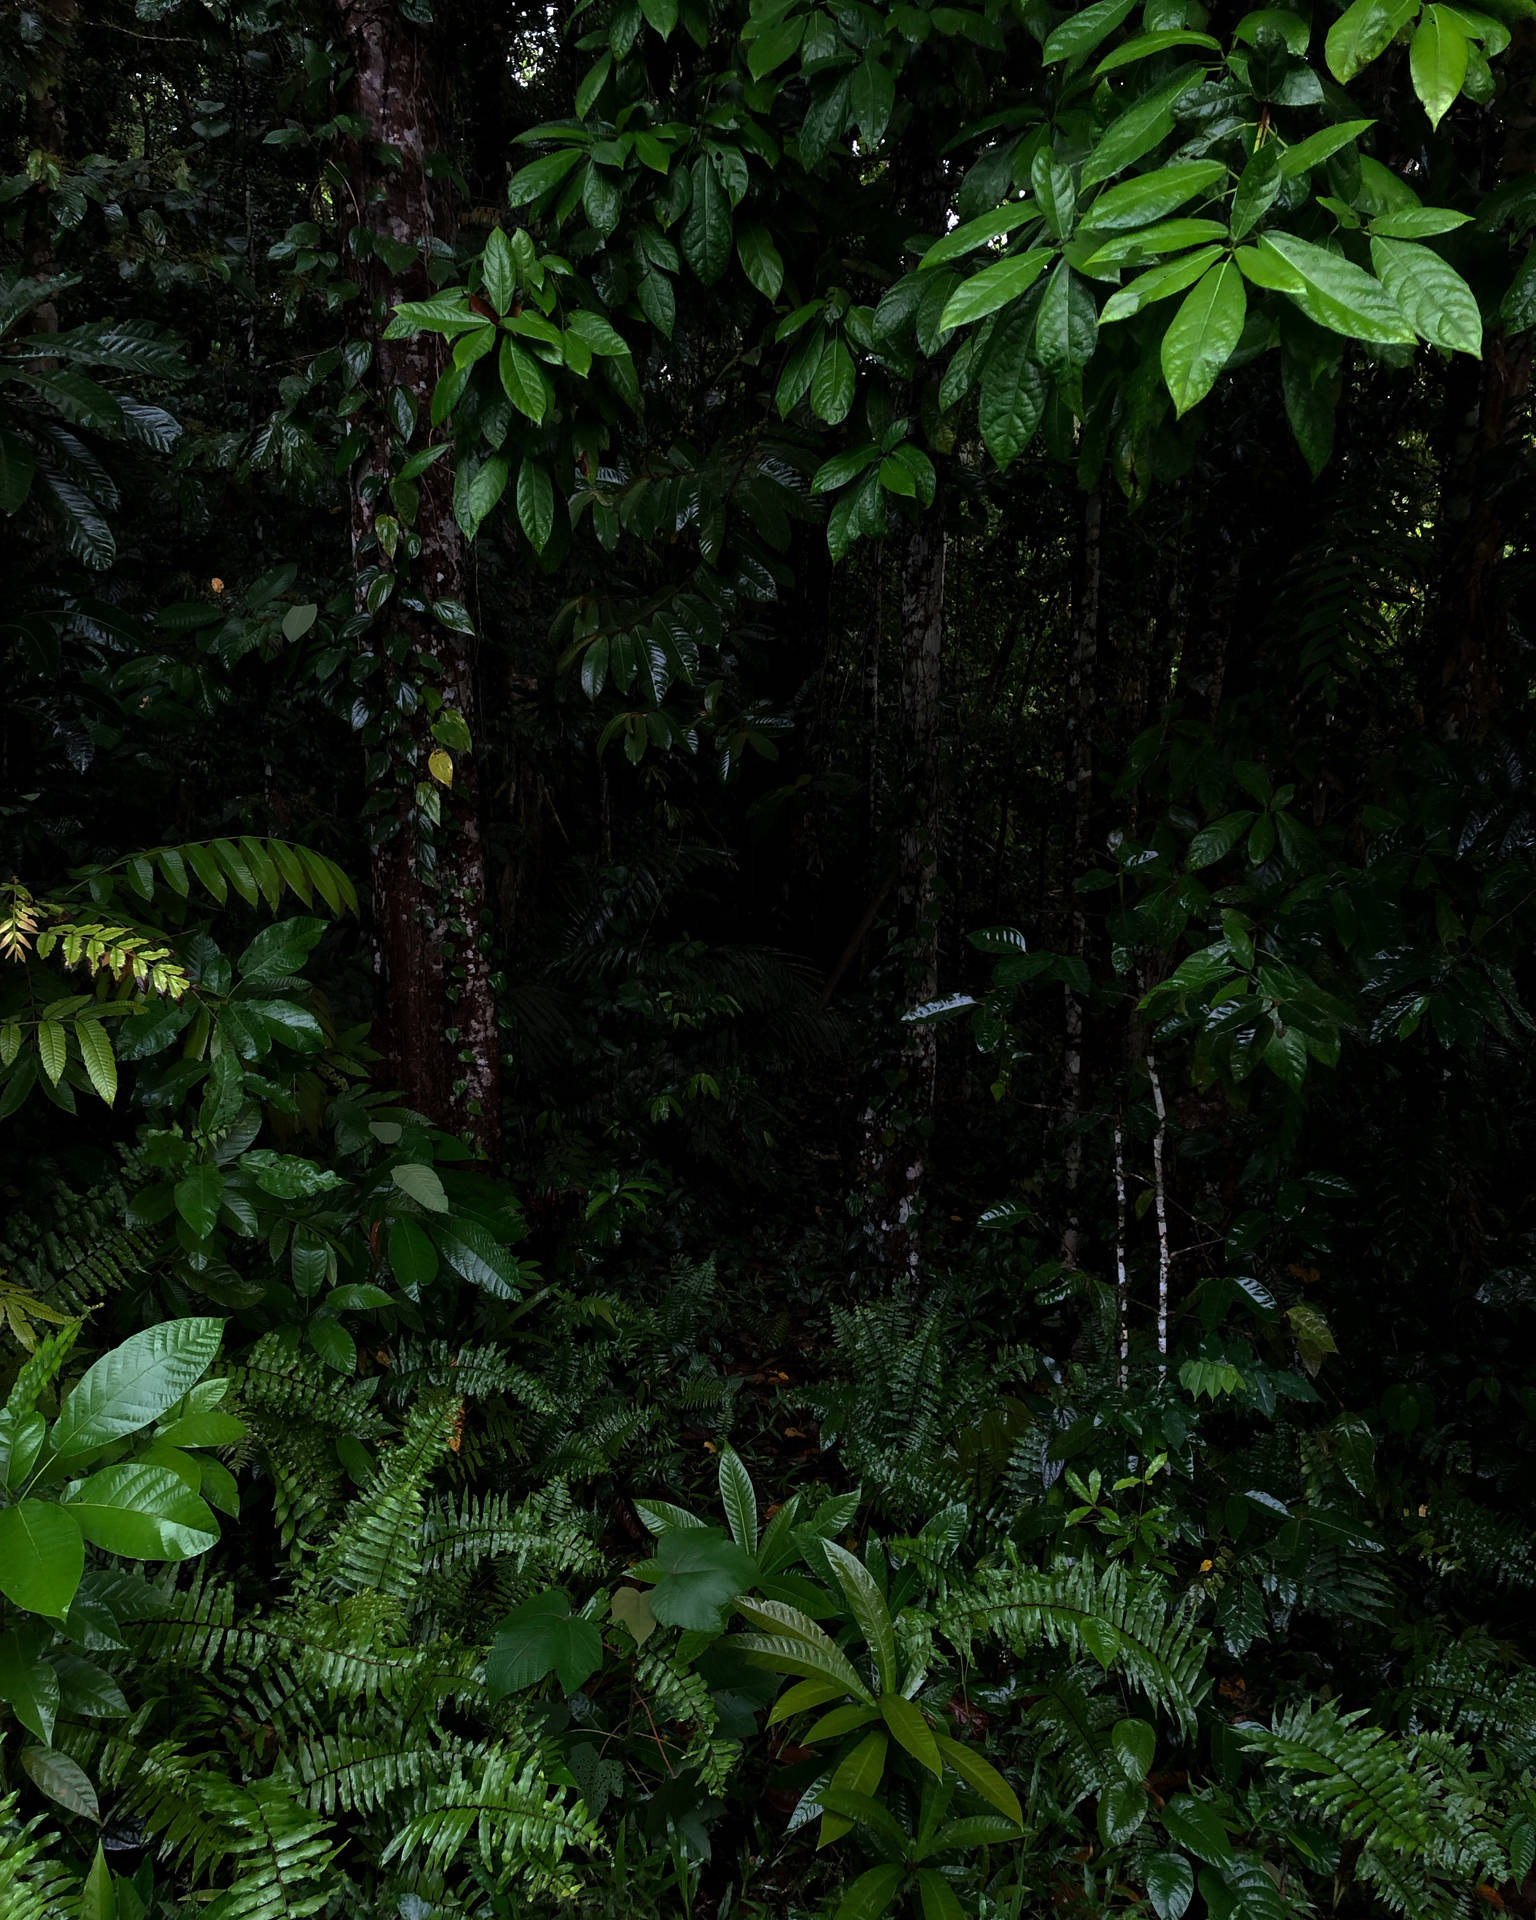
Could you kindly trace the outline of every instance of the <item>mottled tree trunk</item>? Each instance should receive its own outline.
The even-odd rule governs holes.
[[[431,616],[432,602],[465,600],[462,541],[452,513],[452,460],[442,458],[421,474],[413,517],[408,496],[391,495],[391,396],[407,396],[421,429],[444,361],[435,336],[393,341],[382,336],[395,305],[429,293],[422,248],[435,234],[440,210],[424,163],[439,146],[430,33],[404,20],[394,0],[333,0],[354,70],[354,108],[369,129],[352,154],[353,213],[366,236],[416,250],[413,262],[401,271],[371,248],[360,250],[364,317],[373,351],[371,445],[351,469],[353,554],[359,570],[391,564],[378,524],[388,514],[419,535],[420,553],[406,563],[404,539],[395,552],[400,569],[394,593],[373,619],[368,639],[381,665],[366,685],[377,693],[390,677],[391,664],[420,654],[429,664],[420,691],[434,687],[475,733],[473,643]],[[372,872],[378,1027],[386,1077],[427,1117],[464,1134],[494,1159],[500,1139],[500,1034],[487,931],[488,893],[472,756],[453,754],[453,786],[441,793],[441,824],[433,829],[417,799],[430,789],[431,713],[420,703],[408,720],[383,727],[376,787],[388,791]]]

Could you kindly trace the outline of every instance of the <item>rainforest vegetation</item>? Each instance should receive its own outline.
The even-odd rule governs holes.
[[[557,0],[7,0],[0,32],[0,1920],[1368,1920],[1536,1914],[1536,829],[1531,638],[1536,627],[1536,4],[1529,0]]]

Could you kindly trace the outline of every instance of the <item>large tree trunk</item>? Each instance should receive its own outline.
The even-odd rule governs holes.
[[[435,336],[389,341],[383,331],[396,304],[428,294],[423,251],[441,214],[424,162],[438,147],[431,34],[404,20],[394,0],[333,0],[354,68],[355,109],[369,130],[352,152],[352,185],[360,226],[398,262],[402,246],[415,250],[409,266],[393,268],[375,248],[359,248],[375,401],[368,449],[352,468],[352,545],[363,600],[373,568],[399,569],[393,592],[373,618],[367,639],[380,665],[365,684],[375,704],[370,803],[379,833],[372,873],[378,1025],[385,1075],[428,1118],[463,1134],[494,1159],[500,1140],[500,1035],[487,928],[487,885],[472,758],[454,753],[451,790],[436,782],[428,763],[435,746],[428,702],[418,699],[406,719],[387,691],[414,654],[430,664],[407,693],[436,691],[475,734],[475,703],[471,644],[428,611],[435,601],[465,601],[462,540],[452,514],[452,460],[440,459],[420,476],[418,497],[388,483],[400,455],[391,416],[408,408],[423,426],[443,361]],[[442,819],[435,827],[421,801],[436,792]],[[420,553],[406,560],[409,531],[420,537]]]

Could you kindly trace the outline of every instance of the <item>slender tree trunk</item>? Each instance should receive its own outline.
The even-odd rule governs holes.
[[[431,1120],[461,1132],[494,1159],[500,1140],[500,1034],[486,924],[488,894],[472,757],[454,753],[451,789],[437,781],[428,763],[436,745],[429,700],[417,699],[408,719],[390,726],[388,688],[414,654],[429,664],[406,698],[435,691],[475,734],[474,662],[467,639],[431,616],[432,602],[465,602],[462,540],[452,514],[452,461],[437,460],[409,490],[389,485],[402,441],[416,439],[444,361],[434,336],[388,341],[383,333],[394,306],[429,292],[423,261],[440,216],[425,160],[439,147],[430,32],[405,21],[394,0],[333,0],[354,70],[354,108],[369,130],[353,149],[351,175],[375,398],[368,449],[352,466],[352,547],[364,602],[373,570],[398,571],[392,594],[376,612],[367,638],[379,665],[366,684],[377,700],[369,799],[380,829],[371,873],[379,1037],[388,1079]],[[429,818],[434,793],[442,812],[437,826]],[[413,532],[420,550],[406,561]]]
[[[897,922],[903,996],[908,1006],[929,1002],[937,995],[939,958],[939,842],[942,823],[941,712],[946,556],[941,503],[937,502],[909,532],[903,557],[901,599],[901,804],[896,861]],[[860,1167],[868,1239],[877,1268],[892,1276],[916,1273],[921,1259],[918,1220],[934,1097],[937,1037],[931,1023],[904,1024],[886,1074],[887,1092],[870,1100],[861,1119]]]

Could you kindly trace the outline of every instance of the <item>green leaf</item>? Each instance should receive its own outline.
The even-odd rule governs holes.
[[[117,1920],[117,1904],[112,1874],[103,1847],[98,1843],[90,1868],[82,1887],[78,1920]]]
[[[553,481],[546,467],[540,462],[525,457],[520,467],[517,481],[516,498],[519,521],[526,536],[536,552],[543,554],[553,530],[555,509]]]
[[[679,10],[679,0],[639,0],[641,12],[648,23],[665,41],[677,25]]]
[[[510,337],[503,337],[499,350],[498,369],[502,387],[515,408],[536,425],[541,423],[550,404],[551,392],[547,379],[529,353]],[[482,473],[492,465],[492,460],[498,461],[502,469],[500,484],[494,490],[498,499],[506,481],[506,463],[496,455],[485,463]]]
[[[1418,240],[1434,237],[1456,229],[1469,223],[1472,216],[1444,208],[1428,207],[1408,207],[1378,215],[1369,223],[1372,235],[1386,238]]]
[[[67,1041],[66,1032],[62,1024],[53,1020],[43,1019],[37,1024],[36,1035],[39,1058],[44,1072],[51,1084],[57,1086],[67,1064]]]
[[[449,1204],[440,1179],[432,1167],[415,1162],[394,1166],[391,1172],[392,1181],[404,1193],[422,1207],[431,1212],[445,1214],[449,1211]]]
[[[1053,237],[1063,239],[1071,231],[1076,205],[1076,191],[1071,170],[1048,148],[1042,148],[1031,165],[1030,181],[1039,212]]]
[[[888,1751],[888,1735],[882,1730],[873,1730],[844,1755],[832,1774],[830,1787],[852,1796],[868,1797],[873,1795],[883,1775]],[[846,1815],[829,1810],[823,1813],[817,1848],[823,1847],[850,1831],[854,1822]],[[890,1819],[884,1808],[877,1808],[877,1814]]]
[[[1099,316],[1100,327],[1131,317],[1145,306],[1182,291],[1201,276],[1210,264],[1220,258],[1221,249],[1213,245],[1199,249],[1196,253],[1145,271],[1111,297]]]
[[[836,1690],[823,1698],[849,1693],[870,1705],[874,1700],[848,1659],[824,1635],[819,1645],[795,1635],[780,1633],[763,1635],[736,1635],[729,1644],[753,1665],[780,1673],[828,1683]],[[737,1602],[741,1611],[753,1617],[773,1603]]]
[[[69,1811],[80,1814],[95,1823],[100,1824],[100,1809],[95,1789],[83,1770],[69,1755],[50,1746],[24,1748],[20,1756],[21,1764],[39,1790]]]
[[[174,1471],[154,1464],[130,1463],[105,1467],[83,1481],[67,1506],[90,1544],[129,1559],[178,1561],[202,1553],[216,1542],[219,1529],[211,1511]]]
[[[1196,46],[1219,52],[1222,44],[1209,35],[1185,29],[1164,29],[1142,34],[1123,44],[1098,63],[1094,70],[1094,78],[1098,79],[1111,72],[1177,47]]]
[[[52,1429],[49,1445],[54,1457],[69,1459],[150,1425],[185,1396],[203,1375],[217,1353],[225,1322],[213,1318],[190,1318],[161,1323],[129,1338],[97,1361],[74,1387]]]
[[[935,1740],[943,1760],[971,1789],[1017,1826],[1023,1827],[1023,1812],[1018,1796],[1000,1772],[976,1751],[945,1735],[937,1734]]]
[[[1097,314],[1093,298],[1085,282],[1073,273],[1063,258],[1052,272],[1039,305],[1034,332],[1034,354],[1045,373],[1059,379],[1086,365],[1092,356],[1097,338]]]
[[[933,1869],[923,1868],[916,1875],[923,1920],[965,1920],[965,1911],[955,1893],[943,1876]]]
[[[1336,124],[1286,148],[1281,157],[1281,173],[1284,178],[1296,177],[1311,170],[1357,139],[1359,135],[1376,123],[1370,119],[1360,119]]]
[[[1512,283],[1500,302],[1500,317],[1505,327],[1512,333],[1524,332],[1536,325],[1536,248],[1532,248],[1526,255]]]
[[[610,1605],[610,1616],[628,1629],[638,1644],[642,1644],[658,1626],[648,1595],[639,1588],[621,1585],[614,1591]]]
[[[1378,276],[1417,333],[1436,346],[1480,357],[1482,341],[1481,316],[1476,299],[1463,277],[1433,250],[1410,241],[1372,236],[1370,258]]]
[[[1281,151],[1277,142],[1272,139],[1256,149],[1245,166],[1234,195],[1230,220],[1232,240],[1240,240],[1257,224],[1277,198],[1284,182]]]
[[[937,1777],[942,1777],[942,1763],[933,1732],[920,1708],[912,1701],[896,1693],[882,1693],[879,1703],[880,1712],[892,1735],[909,1754]]]
[[[1088,154],[1081,172],[1079,190],[1083,193],[1092,185],[1115,176],[1151,150],[1173,130],[1172,104],[1203,76],[1201,67],[1187,64],[1160,86],[1152,90],[1110,123]]]
[[[812,480],[811,492],[815,495],[840,488],[862,473],[878,459],[879,448],[871,443],[835,455],[818,468]]]
[[[84,1543],[79,1524],[67,1508],[50,1501],[29,1498],[0,1510],[0,1593],[22,1610],[62,1620],[73,1601],[83,1573]]]
[[[1164,1852],[1149,1856],[1143,1868],[1147,1894],[1158,1920],[1181,1920],[1193,1896],[1195,1884],[1194,1872],[1188,1860],[1181,1855]]]
[[[1433,4],[1426,6],[1410,43],[1410,71],[1413,85],[1433,127],[1437,128],[1441,119],[1463,89],[1468,67],[1468,38],[1456,13],[1448,6]]]
[[[585,156],[582,147],[572,147],[540,157],[517,172],[508,187],[508,202],[513,207],[531,204],[556,188]]]
[[[941,313],[938,330],[940,334],[982,318],[1020,297],[1039,277],[1054,256],[1051,249],[1039,248],[1013,256],[984,268],[961,284],[948,299]]]
[[[438,1250],[451,1269],[471,1284],[495,1298],[510,1299],[518,1296],[521,1270],[518,1260],[479,1222],[467,1216],[436,1224],[431,1233]]]
[[[1127,230],[1151,224],[1227,178],[1226,165],[1215,161],[1192,161],[1166,166],[1107,189],[1093,203],[1086,216],[1085,224],[1096,232]]]
[[[1045,40],[1042,54],[1043,64],[1050,65],[1064,60],[1079,61],[1096,48],[1119,26],[1126,20],[1134,8],[1135,0],[1095,0],[1092,4],[1075,12],[1052,31]]]
[[[828,340],[818,361],[810,389],[811,411],[829,425],[839,425],[851,409],[856,389],[856,377],[853,359],[845,342],[835,335]]]
[[[731,202],[718,171],[708,155],[699,155],[692,169],[692,199],[679,236],[682,253],[703,285],[712,286],[722,278],[729,264],[733,239]]]
[[[27,498],[35,471],[35,458],[30,447],[10,430],[0,428],[0,510],[9,515],[15,513]]]
[[[737,254],[744,273],[751,284],[771,302],[776,300],[782,287],[784,275],[783,261],[768,229],[759,223],[751,223],[737,233]]]
[[[884,1695],[893,1692],[897,1685],[897,1666],[894,1630],[887,1604],[863,1562],[838,1544],[829,1540],[823,1543],[823,1550],[847,1602],[850,1611],[873,1656],[881,1690]]]
[[[1346,85],[1384,50],[1418,10],[1418,0],[1355,0],[1329,30],[1325,44],[1325,57],[1329,70],[1342,85]]]
[[[982,370],[979,401],[979,428],[989,453],[1001,471],[1023,453],[1040,424],[1048,392],[1044,373],[1033,357],[1034,315],[1025,309],[1006,318],[992,340]]]
[[[878,145],[886,130],[895,104],[895,85],[889,66],[867,53],[852,75],[850,86],[850,107],[864,146],[868,150]]]
[[[991,213],[974,218],[953,228],[925,252],[919,263],[919,271],[930,269],[962,256],[993,239],[1007,235],[1021,225],[1039,217],[1039,209],[1029,200],[1008,202]]]
[[[463,462],[457,467],[453,496],[453,510],[455,518],[466,539],[473,539],[486,518],[496,506],[505,490],[509,476],[508,461],[500,454],[492,454],[475,469]]]
[[[1119,1654],[1121,1647],[1120,1634],[1111,1622],[1089,1615],[1078,1622],[1078,1632],[1084,1646],[1101,1667],[1108,1669]]]
[[[1236,257],[1247,273],[1247,254],[1256,251],[1267,267],[1280,269],[1281,288],[1308,317],[1329,330],[1360,341],[1380,343],[1412,343],[1416,336],[1389,293],[1374,279],[1345,258],[1283,231],[1262,235],[1255,249],[1242,249]]]
[[[1143,1720],[1127,1718],[1115,1723],[1111,1736],[1113,1749],[1128,1778],[1140,1783],[1150,1773],[1156,1749],[1155,1729]]]
[[[759,80],[789,59],[800,46],[808,22],[802,14],[777,22],[752,40],[748,48],[748,67],[753,80]]]
[[[658,1539],[656,1559],[663,1573],[650,1595],[653,1614],[662,1624],[711,1633],[722,1631],[732,1602],[748,1589],[757,1576],[756,1562],[718,1528],[669,1529]]]
[[[554,1672],[565,1694],[575,1693],[602,1664],[603,1651],[600,1631],[594,1622],[575,1615],[568,1593],[554,1588],[523,1603],[506,1615],[493,1639],[485,1665],[486,1684],[493,1693],[504,1695],[532,1686]]]
[[[1287,417],[1298,446],[1314,478],[1320,474],[1332,453],[1337,367],[1310,357],[1287,341],[1283,341],[1281,362],[1282,392]]]
[[[905,1869],[897,1863],[887,1863],[867,1870],[849,1885],[836,1909],[835,1920],[878,1920],[888,1912],[904,1877]]]
[[[225,1181],[224,1171],[212,1162],[203,1162],[193,1167],[174,1187],[174,1203],[177,1211],[192,1233],[199,1239],[206,1239],[214,1230],[223,1196]]]
[[[48,1634],[13,1630],[0,1635],[0,1699],[10,1704],[18,1719],[44,1743],[51,1745],[60,1699],[60,1684],[57,1672],[38,1652],[39,1646],[47,1644]]]
[[[1147,1816],[1149,1805],[1147,1790],[1140,1781],[1120,1780],[1111,1783],[1099,1796],[1097,1818],[1100,1836],[1106,1848],[1121,1846],[1141,1827]]]
[[[734,1542],[747,1554],[755,1554],[758,1542],[758,1512],[755,1492],[750,1475],[733,1448],[728,1445],[723,1447],[720,1454],[718,1476],[720,1495]]]
[[[1232,1858],[1231,1843],[1219,1813],[1209,1802],[1181,1794],[1170,1799],[1160,1813],[1163,1825],[1174,1841],[1210,1864],[1218,1865]]]
[[[1179,417],[1205,397],[1238,343],[1246,317],[1246,299],[1242,275],[1229,259],[1211,267],[1183,301],[1164,335],[1160,351],[1162,374]]]

